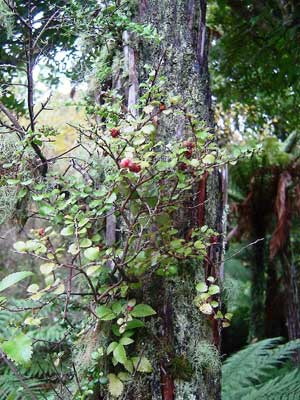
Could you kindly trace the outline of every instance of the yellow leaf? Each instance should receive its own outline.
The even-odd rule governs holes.
[[[110,374],[108,375],[109,383],[108,388],[110,393],[113,397],[117,397],[121,396],[122,392],[123,392],[124,386],[121,380],[114,374]]]

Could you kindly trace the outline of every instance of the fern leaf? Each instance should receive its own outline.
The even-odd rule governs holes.
[[[299,370],[291,370],[288,364],[294,354],[300,347],[300,340],[295,340],[281,345],[282,338],[271,338],[250,345],[227,359],[223,366],[222,391],[222,400],[252,400],[263,399],[274,400],[278,399],[283,400],[290,400],[300,398],[300,382],[299,378],[300,374]],[[281,393],[281,397],[276,397],[274,393]],[[282,367],[286,365],[286,370]]]

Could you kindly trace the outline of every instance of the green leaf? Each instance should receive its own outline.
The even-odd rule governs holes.
[[[77,244],[73,243],[69,246],[68,250],[68,254],[69,253],[73,255],[76,255],[79,251],[79,247],[78,249]]]
[[[145,317],[157,314],[153,308],[146,304],[139,304],[134,307],[135,308],[131,311],[131,315],[135,317]]]
[[[124,389],[124,386],[121,380],[114,374],[108,374],[108,378],[109,382],[108,389],[110,393],[113,397],[117,397],[121,396]]]
[[[12,286],[18,282],[27,278],[28,277],[33,275],[33,273],[29,271],[23,271],[19,272],[13,273],[7,276],[0,281],[0,292]]]
[[[7,179],[6,182],[8,185],[15,185],[21,182],[20,181],[19,179]]]
[[[70,225],[66,227],[61,230],[60,234],[63,236],[72,236],[74,234],[74,230],[73,226]]]
[[[95,274],[101,269],[101,265],[93,265],[89,267],[88,267],[86,271],[87,275],[90,276],[94,275]]]
[[[92,241],[90,239],[86,238],[85,238],[81,240],[80,243],[80,247],[84,248],[88,248],[88,247],[92,246]]]
[[[199,296],[199,297],[203,302],[203,300],[207,300],[211,295],[209,293],[205,292],[206,293],[201,293]]]
[[[36,201],[40,201],[44,199],[45,196],[42,194],[38,195],[34,194],[32,194],[32,200]]]
[[[201,282],[200,282],[196,285],[196,289],[197,291],[202,293],[207,292],[208,288],[209,287],[205,284],[207,283]]]
[[[229,320],[230,321],[232,319],[233,315],[232,313],[226,313],[225,316],[225,318]]]
[[[45,216],[47,216],[55,214],[55,208],[49,205],[42,205],[39,209],[39,211],[40,215]]]
[[[122,336],[121,335],[121,333],[119,331],[119,326],[117,324],[113,324],[111,327],[111,329],[114,335],[118,337]]]
[[[205,246],[201,240],[197,240],[196,242],[195,240],[194,247],[199,250],[204,250],[205,248]]]
[[[211,154],[208,154],[202,159],[203,163],[208,164],[213,164],[215,161],[215,156]]]
[[[131,379],[130,375],[126,372],[119,372],[118,375],[118,377],[121,381],[126,382],[131,380]]]
[[[200,165],[200,161],[196,159],[192,159],[190,162],[190,165],[195,168],[196,168]]]
[[[151,373],[152,371],[152,366],[148,358],[144,357],[133,357],[132,360],[133,364],[135,368],[138,372]]]
[[[13,246],[16,251],[21,252],[26,252],[27,248],[27,247],[26,243],[22,241],[15,242]]]
[[[39,289],[39,285],[35,284],[32,284],[28,286],[27,291],[29,293],[37,293]]]
[[[113,351],[113,355],[114,357],[119,363],[124,364],[126,361],[127,360],[126,353],[125,349],[123,345],[119,343]]]
[[[126,330],[128,330],[137,328],[144,327],[144,323],[141,320],[135,319],[132,320],[127,322]]]
[[[116,315],[120,314],[120,313],[122,310],[122,304],[119,300],[118,302],[112,304],[112,310]]]
[[[20,183],[22,184],[20,185],[26,186],[31,185],[33,183],[33,179],[29,179]]]
[[[45,263],[40,266],[40,270],[43,275],[47,275],[51,273],[54,269],[55,268],[55,264],[53,263]]]
[[[152,124],[147,124],[149,125],[145,125],[141,130],[142,133],[148,135],[155,134],[156,132],[156,127]]]
[[[20,333],[10,340],[3,342],[0,346],[3,351],[7,356],[18,364],[25,364],[29,362],[31,358],[32,352],[32,342],[30,338],[22,333]]]
[[[28,192],[27,188],[22,187],[20,191],[18,191],[17,196],[18,199],[21,199],[25,197]]]
[[[96,312],[96,313],[100,320],[109,321],[107,320],[112,320],[117,317],[116,316],[109,307],[101,305],[97,307]]]
[[[171,96],[169,99],[170,103],[173,105],[177,105],[182,101],[182,97],[179,95],[175,95],[177,96]]]
[[[79,221],[78,226],[81,228],[86,225],[89,221],[89,219],[87,218],[83,218],[83,219]]]
[[[90,261],[96,261],[98,258],[99,260],[100,252],[98,247],[90,247],[84,251],[84,256]]]
[[[113,352],[118,345],[118,342],[114,342],[116,341],[112,342],[111,342],[107,349],[107,353],[108,355]]]
[[[220,287],[217,285],[211,285],[209,288],[208,292],[211,296],[212,295],[216,294],[220,292]]]
[[[220,318],[221,319],[224,317],[221,311],[219,310],[214,317],[216,319]]]
[[[116,193],[112,193],[105,201],[106,204],[112,204],[117,198],[117,197]]]
[[[124,368],[132,374],[133,372],[133,364],[132,360],[127,359],[127,360],[124,364]]]
[[[123,346],[131,344],[135,341],[134,340],[128,337],[122,337],[120,340],[120,344],[125,345]]]

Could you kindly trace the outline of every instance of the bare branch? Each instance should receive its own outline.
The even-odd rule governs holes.
[[[11,111],[7,108],[5,106],[1,101],[0,103],[0,109],[6,116],[10,121],[16,129],[19,132],[23,132],[23,134],[25,134],[24,129],[20,124],[17,119]]]
[[[59,12],[59,10],[56,10],[49,18],[41,29],[41,30],[32,45],[32,49],[35,49],[36,46],[41,37],[51,22]]]

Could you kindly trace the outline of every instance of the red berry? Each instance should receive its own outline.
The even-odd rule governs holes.
[[[166,109],[166,105],[164,103],[160,103],[159,107],[160,111],[164,111]]]
[[[112,128],[110,132],[112,137],[115,138],[119,136],[120,135],[120,131],[116,128]]]
[[[141,166],[135,163],[133,163],[133,164],[129,166],[129,170],[132,172],[137,173],[141,171]]]
[[[183,144],[183,146],[188,148],[190,150],[194,148],[195,147],[195,143],[190,141],[184,141]]]
[[[131,159],[125,158],[121,160],[119,164],[121,168],[128,168],[133,165],[133,163]]]
[[[180,162],[178,166],[179,170],[184,171],[187,169],[187,164],[183,162]]]
[[[129,312],[133,310],[135,308],[133,306],[129,305],[128,304],[127,309]]]
[[[192,150],[190,149],[188,150],[184,153],[186,158],[189,159],[192,157]]]
[[[38,232],[40,236],[44,236],[45,235],[45,231],[44,228],[40,228]]]

